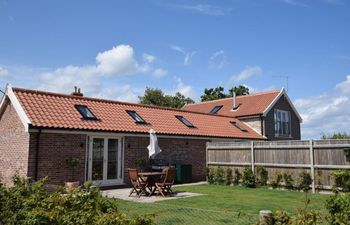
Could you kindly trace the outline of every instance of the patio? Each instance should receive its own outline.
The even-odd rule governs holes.
[[[106,190],[102,191],[102,194],[107,197],[110,198],[123,199],[121,200],[131,201],[139,203],[152,203],[161,201],[178,199],[204,195],[204,194],[185,191],[175,191],[174,194],[170,195],[166,195],[165,197],[159,195],[145,196],[138,197],[135,195],[133,195],[129,197],[130,189],[131,188],[121,188],[123,189],[118,189]],[[179,187],[190,186],[201,185],[207,183],[205,182],[198,182],[198,183],[176,185],[174,185],[174,188]]]

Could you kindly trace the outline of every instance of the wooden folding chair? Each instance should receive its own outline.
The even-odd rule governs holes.
[[[128,173],[130,181],[132,186],[131,190],[129,194],[129,197],[135,192],[138,197],[139,197],[143,194],[148,195],[146,188],[148,185],[148,183],[144,181],[141,177],[139,177],[137,169],[128,169]]]
[[[156,182],[155,184],[158,195],[161,194],[164,198],[166,193],[170,193],[173,194],[172,187],[173,183],[174,184],[176,177],[176,169],[174,168],[167,168],[162,171],[165,173],[161,182]]]

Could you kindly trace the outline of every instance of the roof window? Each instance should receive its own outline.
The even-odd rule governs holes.
[[[234,121],[230,121],[231,124],[243,132],[247,132],[249,131],[238,124],[238,123]]]
[[[210,113],[215,114],[224,106],[222,105],[218,105],[220,106],[215,106],[210,112]]]
[[[83,117],[85,119],[91,120],[95,120],[97,119],[96,117],[88,107],[84,105],[75,105],[75,107]]]
[[[146,122],[141,116],[136,113],[136,111],[127,110],[126,112],[134,119],[136,123],[146,123]]]
[[[195,128],[195,126],[182,116],[178,115],[174,116],[179,120],[185,125],[190,128]]]

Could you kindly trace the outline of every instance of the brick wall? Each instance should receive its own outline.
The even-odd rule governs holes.
[[[0,117],[0,177],[4,183],[10,185],[12,182],[12,178],[16,173],[23,177],[27,177],[28,157],[29,135],[26,131],[17,113],[11,103],[8,103],[4,112]]]
[[[67,165],[66,160],[71,157],[80,158],[80,164],[75,168],[74,179],[83,182],[85,181],[85,169],[86,139],[86,135],[76,134],[63,134],[41,133],[40,136],[39,147],[38,178],[48,177],[48,182],[52,184],[58,184],[62,185],[66,181],[70,180],[72,176],[72,169]],[[37,137],[38,133],[31,133],[30,138],[29,170],[28,174],[34,178],[35,164],[35,157]]]
[[[163,151],[157,156],[156,161],[159,162],[174,164],[178,163],[181,164],[192,164],[192,173],[193,181],[201,181],[205,180],[206,151],[206,144],[209,140],[188,139],[172,138],[158,138],[159,145]],[[149,144],[149,137],[125,137],[124,146],[124,168],[136,168],[135,159],[138,157],[148,157],[148,151],[147,147]],[[127,171],[125,169],[125,177],[124,175],[125,182],[129,182],[128,181]]]

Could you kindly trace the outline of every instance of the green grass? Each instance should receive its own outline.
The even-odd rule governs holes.
[[[173,188],[176,191],[184,191],[204,194],[201,196],[170,200],[153,203],[138,203],[126,201],[114,200],[121,210],[133,214],[147,214],[154,213],[156,216],[156,223],[161,224],[225,224],[234,222],[234,224],[250,224],[258,219],[258,214],[260,210],[269,210],[284,209],[291,213],[295,213],[297,208],[301,208],[305,206],[305,193],[279,190],[272,190],[264,188],[248,189],[248,188],[233,186],[235,187],[212,185],[200,185],[196,186],[185,186]],[[310,201],[309,207],[325,212],[325,202],[328,197],[327,195],[314,194],[307,194]]]

